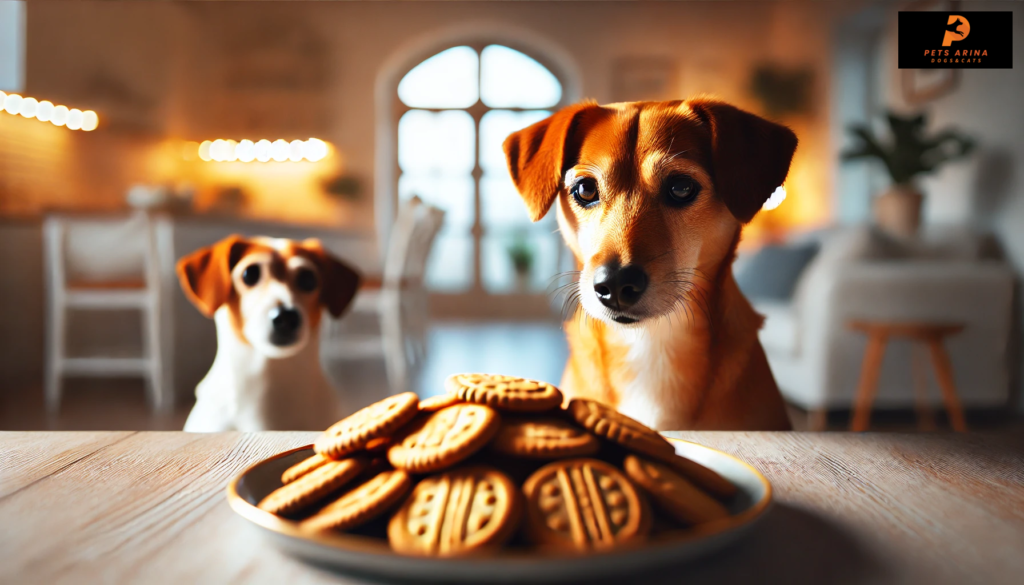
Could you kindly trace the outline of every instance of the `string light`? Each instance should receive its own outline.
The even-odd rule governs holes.
[[[314,138],[303,141],[299,140],[288,141],[281,139],[273,141],[263,139],[256,141],[245,139],[237,142],[233,140],[218,139],[211,141],[207,140],[198,145],[197,154],[202,161],[228,162],[267,162],[272,160],[279,162],[299,162],[303,160],[314,162],[320,161],[329,155],[331,147],[327,142]]]
[[[55,105],[49,101],[45,100],[40,101],[35,98],[22,96],[17,94],[6,94],[0,90],[0,110],[12,115],[19,115],[29,119],[33,118],[42,122],[49,122],[57,126],[64,126],[72,130],[93,131],[99,126],[99,116],[92,110],[83,111],[76,109],[71,109],[62,105]]]

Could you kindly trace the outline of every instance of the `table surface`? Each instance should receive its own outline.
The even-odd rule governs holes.
[[[667,433],[732,453],[759,468],[774,484],[776,504],[764,521],[743,541],[725,551],[661,575],[644,576],[644,582],[687,583],[777,582],[782,583],[1018,583],[1024,568],[1024,433],[984,434],[895,434],[704,432]],[[313,568],[278,552],[228,507],[223,490],[230,479],[250,464],[283,450],[309,444],[317,434],[304,432],[197,434],[175,432],[0,432],[0,583],[110,582],[181,583],[233,582],[356,583],[356,579]]]

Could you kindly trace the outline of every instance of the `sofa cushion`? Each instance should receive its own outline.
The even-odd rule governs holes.
[[[815,241],[794,245],[780,245],[770,244],[763,247],[752,257],[748,259],[736,273],[736,282],[743,293],[753,301],[790,301],[797,282],[804,270],[818,252],[819,246]]]
[[[792,303],[775,302],[756,302],[753,308],[766,318],[759,334],[759,338],[766,352],[773,355],[795,356],[799,352],[798,341],[798,330],[794,307]]]

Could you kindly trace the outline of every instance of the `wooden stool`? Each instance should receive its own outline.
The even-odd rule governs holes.
[[[930,353],[949,419],[954,430],[961,432],[967,431],[962,408],[956,393],[951,362],[943,344],[943,338],[960,332],[965,328],[963,324],[902,322],[866,321],[850,321],[847,327],[867,333],[868,339],[850,430],[863,431],[868,429],[871,411],[886,344],[890,337],[903,337],[913,339],[913,372],[915,383],[915,402],[917,406],[919,428],[926,431],[935,427],[926,397],[927,387],[926,368],[923,355],[919,354],[927,349]]]

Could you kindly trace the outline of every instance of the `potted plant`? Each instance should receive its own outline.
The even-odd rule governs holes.
[[[520,292],[525,292],[529,289],[531,273],[534,260],[534,252],[529,243],[528,234],[522,231],[515,233],[512,239],[512,243],[508,246],[507,251],[515,273],[515,282],[516,290]]]
[[[886,115],[891,134],[887,139],[877,136],[867,124],[851,124],[847,129],[859,141],[854,147],[842,153],[843,160],[876,159],[884,164],[892,180],[890,189],[876,197],[874,207],[875,219],[879,226],[896,236],[911,237],[915,236],[919,227],[923,195],[914,181],[920,176],[934,171],[947,162],[964,157],[972,151],[974,144],[972,139],[953,130],[946,130],[929,137],[925,136],[926,117],[924,113],[903,117],[889,111]]]

